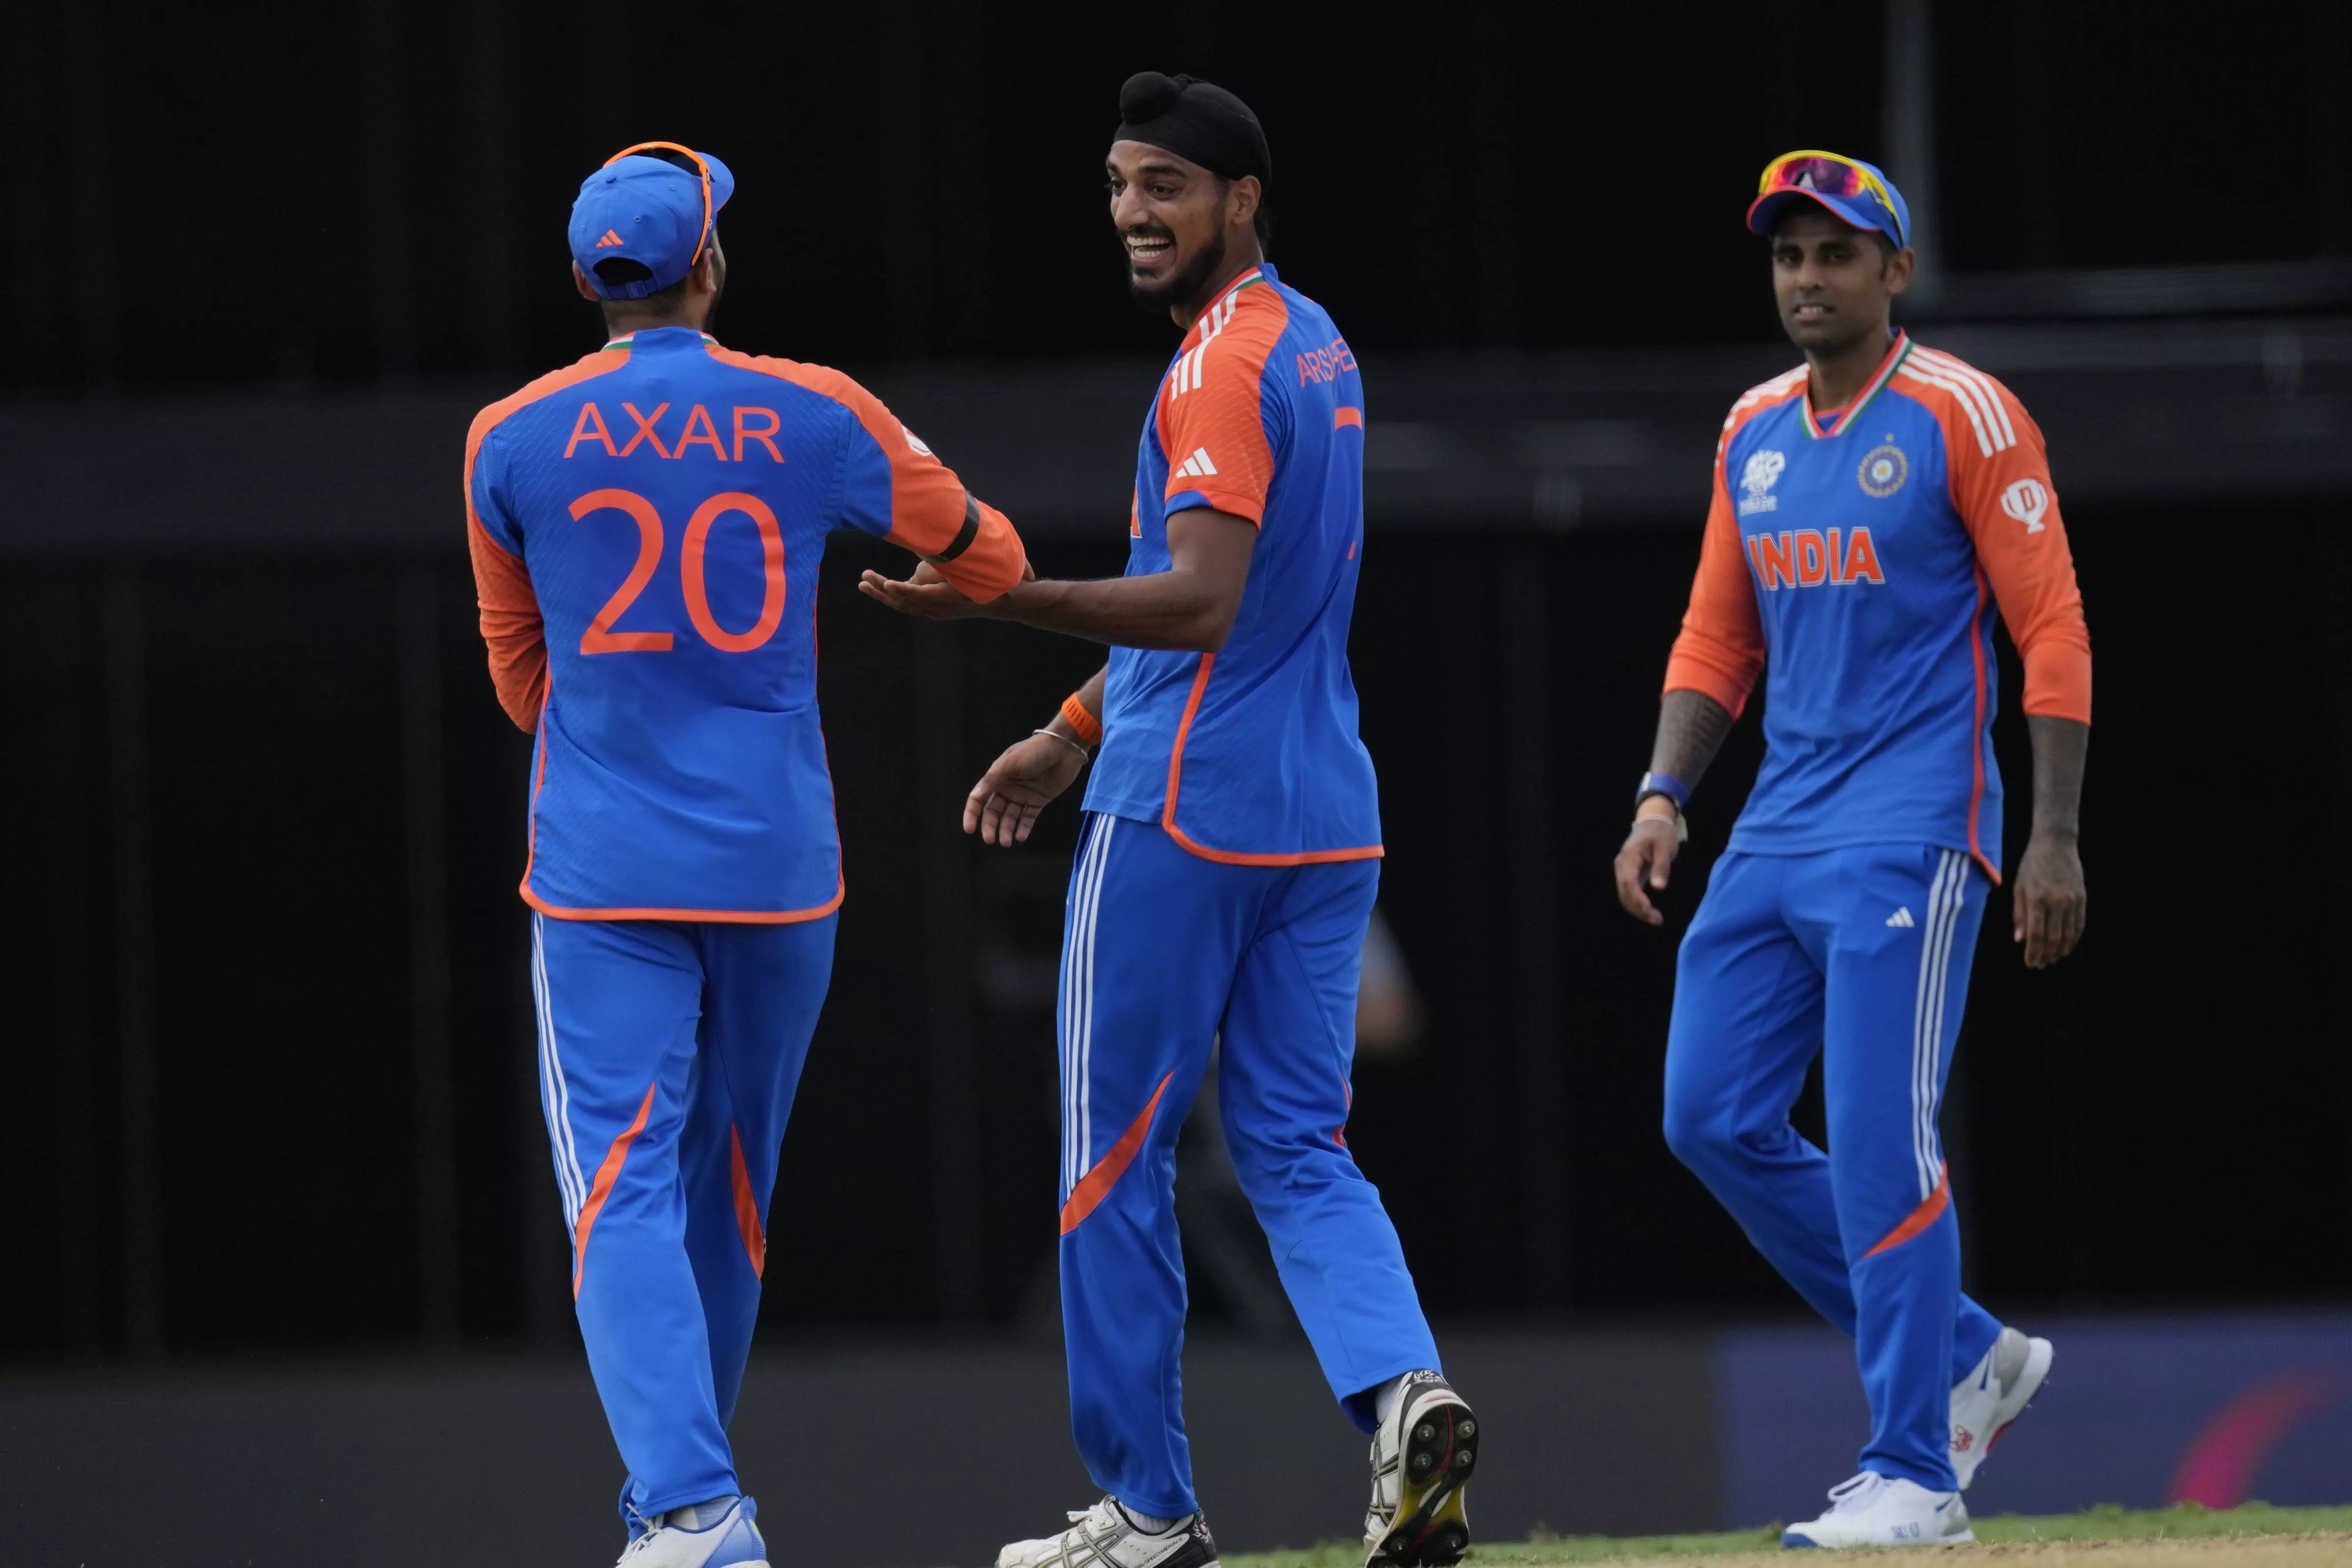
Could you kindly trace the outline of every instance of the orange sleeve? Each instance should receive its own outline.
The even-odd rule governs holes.
[[[1766,662],[1766,646],[1741,535],[1722,470],[1728,434],[1719,444],[1714,469],[1712,496],[1698,566],[1682,627],[1669,659],[1664,691],[1693,690],[1713,698],[1737,718]]]
[[[852,378],[825,367],[712,348],[711,358],[794,382],[840,403],[855,416],[887,466],[887,533],[877,517],[866,526],[931,563],[952,586],[977,602],[991,601],[1024,579],[1028,565],[1023,542],[1006,515],[971,496],[956,475],[875,396]]]
[[[881,450],[890,467],[890,528],[885,538],[929,560],[959,591],[980,603],[993,600],[1022,580],[1027,565],[1024,544],[1006,515],[971,496],[956,475],[875,396],[844,376],[842,391],[834,394],[849,408]]]
[[[1265,424],[1265,373],[1267,360],[1287,325],[1287,308],[1271,287],[1256,287],[1213,334],[1183,352],[1162,383],[1154,421],[1169,470],[1163,498],[1166,513],[1203,506],[1263,525],[1267,496],[1274,479],[1275,460]],[[1276,398],[1273,411],[1278,419],[1287,414],[1287,405]],[[1207,330],[1214,316],[1204,318],[1198,329]]]
[[[2008,389],[1979,372],[1976,380],[2000,401],[1997,418],[1986,421],[1986,440],[1948,403],[1944,416],[1951,497],[2024,664],[2025,685],[2021,706],[2025,713],[2091,722],[2092,653],[2069,543],[2049,475],[2042,434]]]
[[[503,409],[495,407],[478,419],[468,439],[466,455],[466,504],[470,554],[477,585],[480,631],[488,649],[488,668],[499,700],[512,721],[526,732],[535,732],[547,691],[548,662],[541,612],[524,559],[493,538],[475,506],[475,468],[481,443]]]

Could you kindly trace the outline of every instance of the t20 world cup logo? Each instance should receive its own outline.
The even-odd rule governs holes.
[[[1786,466],[1786,457],[1780,451],[1766,449],[1753,454],[1748,460],[1743,469],[1740,483],[1745,495],[1736,507],[1740,517],[1777,509],[1777,497],[1768,493]]]

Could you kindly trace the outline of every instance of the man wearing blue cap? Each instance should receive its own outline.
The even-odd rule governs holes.
[[[1021,540],[870,393],[833,370],[730,351],[704,331],[727,278],[715,223],[734,185],[719,160],[672,143],[645,143],[618,154],[583,184],[569,225],[575,287],[604,308],[604,348],[481,412],[466,444],[466,508],[492,678],[509,716],[536,737],[521,895],[531,909],[541,1092],[572,1254],[572,1290],[592,1369],[628,1475],[620,1497],[630,1568],[744,1568],[768,1560],[725,1437],[749,1351],[766,1257],[764,1225],[787,1114],[828,978],[844,880],[815,694],[815,587],[827,533],[849,526],[904,546],[927,562],[921,574],[984,603],[1027,574]]]
[[[1930,1545],[1973,1540],[1962,1496],[1988,1449],[2043,1385],[2051,1344],[2004,1326],[1959,1290],[1958,1238],[1937,1122],[1987,892],[2001,876],[2001,784],[1992,747],[1995,616],[2006,622],[2025,664],[2023,703],[2034,753],[2032,831],[2012,889],[2014,934],[2031,967],[2056,963],[2080,940],[2087,904],[2075,837],[2090,714],[2090,643],[2039,430],[2011,393],[1993,378],[1892,328],[1891,306],[1912,277],[1907,207],[1878,168],[1835,153],[1801,151],[1768,166],[1748,222],[1769,239],[1778,308],[1806,363],[1743,394],[1724,423],[1698,574],[1669,666],[1654,753],[1614,873],[1624,908],[1652,925],[1684,831],[1681,811],[1761,673],[1769,679],[1766,760],[1681,946],[1666,1063],[1667,1141],[1807,1301],[1854,1338],[1874,1424],[1856,1477],[1832,1490],[1828,1512],[1783,1534],[1791,1547]],[[1822,1056],[1828,1153],[1798,1135],[1788,1117],[1815,1054]]]

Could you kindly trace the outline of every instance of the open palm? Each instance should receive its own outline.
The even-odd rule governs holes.
[[[1086,764],[1086,755],[1071,743],[1043,734],[1032,736],[1005,749],[973,788],[965,803],[961,825],[966,832],[978,831],[982,841],[1008,848],[1027,839],[1042,809],[1074,784]]]

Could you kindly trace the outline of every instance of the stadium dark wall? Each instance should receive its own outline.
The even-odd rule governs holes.
[[[167,400],[236,407],[462,385],[488,399],[598,340],[563,276],[562,220],[580,177],[627,141],[677,137],[734,162],[725,340],[881,377],[1099,361],[1131,368],[1136,416],[1171,334],[1126,301],[1100,206],[1097,168],[1118,80],[1136,68],[1190,69],[1235,87],[1262,110],[1276,153],[1277,261],[1349,329],[1378,404],[1387,366],[1516,367],[1545,353],[1648,344],[1740,354],[1776,339],[1761,264],[1735,219],[1765,158],[1795,144],[1883,154],[1880,7],[1784,0],[1747,6],[1477,5],[1385,18],[1366,7],[62,6],[14,18],[2,70],[12,150],[0,414],[97,423]],[[519,874],[526,752],[482,675],[456,496],[462,424],[373,458],[446,476],[446,545],[76,546],[69,517],[1,558],[0,1071],[13,1104],[0,1168],[15,1270],[0,1301],[0,1358],[37,1360],[570,1342],[561,1229],[535,1097]],[[2352,505],[2342,491],[2242,506],[2221,492],[2069,507],[2098,662],[2098,722],[2084,817],[2092,935],[2065,967],[2025,974],[1994,897],[1947,1121],[1974,1288],[2014,1309],[2342,1301],[2352,1290]],[[1536,528],[1525,513],[1371,530],[1352,653],[1388,823],[1382,904],[1430,1011],[1416,1051],[1360,1064],[1350,1143],[1390,1201],[1432,1308],[1449,1320],[1695,1320],[1795,1313],[1797,1303],[1662,1144],[1657,1093],[1673,946],[1760,750],[1751,716],[1701,792],[1666,935],[1626,921],[1608,883],[1705,507],[1701,439],[1685,527]],[[836,974],[779,1183],[765,1324],[778,1334],[992,1333],[1038,1322],[1053,1248],[1052,976],[1073,814],[1012,855],[960,840],[951,812],[979,768],[1091,667],[1088,649],[998,626],[913,627],[848,589],[878,553],[844,540],[825,572],[823,695],[850,879]],[[1944,259],[1958,272],[2340,260],[2352,246],[2351,44],[2326,5],[2247,5],[2222,29],[2189,8],[2014,4],[1940,10],[1936,77]],[[1117,530],[1039,542],[1047,573],[1115,572]],[[2028,758],[2013,710],[1998,731],[2021,849]],[[415,1051],[448,1040],[446,1086],[419,1092]],[[1431,1118],[1458,1127],[1459,1160],[1418,1157]],[[1247,1319],[1198,1272],[1209,1324]]]
[[[1162,352],[1165,332],[1127,306],[1098,191],[1118,84],[1133,69],[1189,70],[1231,85],[1261,110],[1276,154],[1277,259],[1325,300],[1357,346],[1388,350],[1762,340],[1775,331],[1763,287],[1734,287],[1755,251],[1733,221],[1767,158],[1798,145],[1884,158],[1881,6],[1866,4],[1482,5],[1450,7],[918,5],[138,5],[93,2],[14,16],[1,104],[12,146],[8,315],[0,384],[54,387],[533,372],[576,356],[590,319],[564,283],[563,221],[583,174],[617,147],[654,135],[720,150],[743,182],[721,225],[737,281],[723,319],[730,339],[820,361]],[[1963,269],[2282,259],[2347,244],[2343,28],[2326,5],[2279,0],[2238,8],[2225,28],[2191,6],[2099,7],[2022,1],[1937,12],[1940,246]]]

